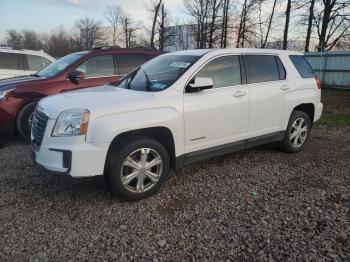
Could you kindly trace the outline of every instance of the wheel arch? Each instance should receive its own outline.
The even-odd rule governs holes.
[[[156,140],[164,146],[167,151],[169,155],[170,164],[170,168],[175,169],[176,164],[175,143],[173,135],[170,129],[166,127],[160,126],[152,127],[134,130],[124,132],[117,135],[112,141],[108,149],[105,164],[105,172],[108,167],[108,163],[110,163],[110,159],[113,155],[112,153],[117,150],[121,143],[124,143],[130,139],[134,139],[137,137],[145,136],[150,137]]]
[[[309,116],[310,120],[311,127],[313,126],[315,111],[315,107],[313,103],[304,103],[295,107],[292,111],[300,111],[304,112]]]
[[[19,117],[28,106],[32,104],[36,104],[38,103],[40,99],[35,100],[27,101],[26,101],[21,104],[18,110],[16,110],[15,115],[15,127],[14,125],[15,130],[13,130],[17,133],[19,133]]]

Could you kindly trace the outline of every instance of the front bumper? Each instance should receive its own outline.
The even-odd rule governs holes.
[[[59,137],[52,137],[51,132],[55,121],[49,118],[42,142],[41,147],[32,147],[32,157],[35,163],[47,170],[49,173],[63,175],[69,175],[73,177],[87,177],[99,175],[102,175],[104,171],[105,160],[109,146],[109,144],[101,144],[85,143],[85,136]]]

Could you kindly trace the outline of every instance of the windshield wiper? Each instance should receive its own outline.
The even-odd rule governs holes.
[[[142,69],[143,72],[146,78],[146,91],[151,91],[151,83],[150,79],[145,70]]]
[[[35,74],[31,74],[30,76],[36,77],[40,77],[36,72]]]

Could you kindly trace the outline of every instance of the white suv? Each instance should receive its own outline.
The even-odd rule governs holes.
[[[321,93],[319,82],[301,53],[288,51],[249,49],[215,49],[182,51],[162,55],[153,59],[135,70],[117,83],[48,97],[40,101],[33,120],[32,138],[33,157],[38,164],[51,172],[79,177],[105,175],[110,192],[124,199],[141,199],[156,192],[166,179],[169,169],[174,169],[195,161],[275,141],[284,151],[297,152],[303,147],[314,122],[320,118],[323,106],[320,101]]]
[[[55,61],[55,59],[42,51],[38,51],[8,48],[0,47],[0,79],[2,79],[24,75],[28,75],[33,74],[39,71],[50,64]]]

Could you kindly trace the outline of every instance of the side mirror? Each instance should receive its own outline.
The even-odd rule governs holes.
[[[77,70],[73,70],[73,71],[69,73],[68,78],[73,81],[77,81],[77,80],[85,78],[85,74],[82,72]]]
[[[213,85],[213,80],[210,78],[196,77],[195,79],[191,81],[193,83],[188,84],[186,88],[186,92],[192,93],[193,92],[198,92],[202,90],[209,89],[211,89],[212,88],[214,84]]]

